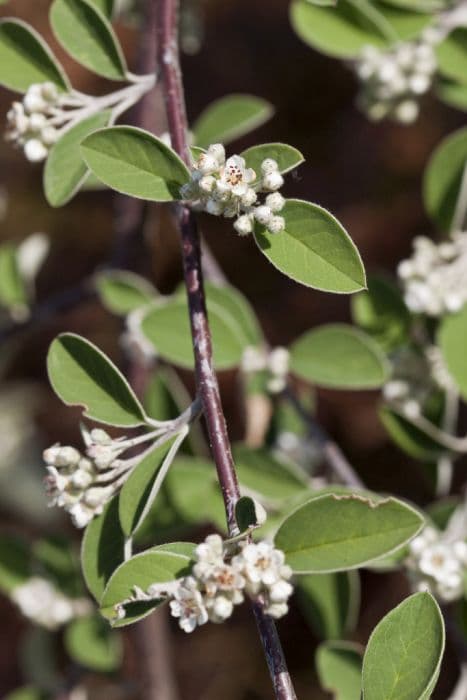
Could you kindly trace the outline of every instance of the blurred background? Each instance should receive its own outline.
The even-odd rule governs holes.
[[[342,64],[315,52],[301,42],[289,26],[287,1],[185,0],[186,29],[183,64],[190,122],[212,101],[229,93],[243,92],[261,96],[275,105],[275,117],[257,131],[232,145],[230,152],[238,152],[255,143],[284,140],[302,151],[307,161],[294,176],[286,178],[285,195],[308,199],[327,208],[341,220],[361,252],[367,271],[393,273],[399,260],[409,254],[414,235],[436,235],[422,208],[421,177],[430,153],[443,136],[463,124],[463,115],[428,96],[416,125],[406,127],[387,122],[373,126],[353,106],[357,87],[351,72]],[[0,347],[0,523],[5,532],[18,532],[31,537],[65,531],[79,543],[80,536],[61,513],[47,509],[42,484],[41,449],[56,441],[71,445],[78,441],[78,412],[63,407],[50,390],[45,372],[45,358],[49,342],[63,329],[85,335],[122,364],[118,340],[122,324],[91,299],[73,310],[48,319]],[[32,166],[6,142],[0,144],[0,182],[2,190],[1,241],[19,242],[34,231],[48,234],[52,248],[38,279],[37,296],[40,301],[61,289],[76,284],[109,258],[112,250],[113,205],[110,191],[83,192],[61,210],[48,207],[41,188],[41,166]],[[324,322],[349,321],[349,298],[305,289],[274,270],[250,240],[233,235],[230,223],[206,216],[202,221],[204,236],[230,282],[241,290],[252,303],[272,345],[285,345],[304,331]],[[272,693],[251,614],[245,605],[223,626],[207,625],[189,636],[180,631],[172,619],[169,624],[170,654],[181,700],[266,700]],[[319,416],[371,490],[390,491],[424,505],[431,497],[430,481],[422,467],[401,453],[389,440],[377,416],[378,394],[371,392],[319,392]],[[7,598],[0,597],[0,692],[2,696],[44,669],[37,642],[34,647],[24,620]],[[143,270],[163,293],[170,293],[182,279],[177,235],[166,212],[151,214],[144,233],[150,256],[146,255]],[[300,699],[325,698],[313,673],[313,656],[317,641],[295,606],[278,626]],[[362,579],[364,601],[355,640],[364,643],[377,621],[409,592],[405,579],[397,574],[382,576],[364,571]],[[76,88],[97,95],[107,85],[71,61],[54,41],[47,22],[49,0],[11,0],[0,12],[0,16],[17,16],[30,22],[52,45]],[[139,698],[138,633],[131,629],[125,633],[124,668],[118,676],[90,678],[91,697]],[[235,373],[221,374],[223,398],[233,440],[242,438],[243,424],[238,411]],[[127,17],[115,26],[133,68],[139,39],[137,27]],[[448,650],[443,677],[434,697],[446,698],[455,679],[454,657]],[[2,88],[0,92],[0,115],[5,115],[14,96]],[[194,385],[188,372],[181,376],[190,390]],[[159,134],[166,128],[162,121],[157,126]]]

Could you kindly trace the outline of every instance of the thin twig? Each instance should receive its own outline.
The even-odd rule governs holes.
[[[196,220],[189,208],[179,203],[176,209],[180,229],[184,275],[187,295],[194,352],[197,387],[203,406],[205,420],[224,500],[230,536],[238,534],[238,528],[235,518],[235,504],[240,495],[220,395],[218,383],[212,360],[211,334],[207,314],[202,269],[200,243]],[[163,80],[168,123],[173,148],[186,163],[190,163],[189,151],[186,137],[187,125],[185,105],[178,51],[178,0],[153,0],[159,9],[158,22],[158,46],[159,66]],[[252,604],[271,676],[277,700],[295,700],[295,694],[275,625],[272,619],[264,614],[262,602]]]
[[[335,474],[343,483],[353,488],[364,489],[365,485],[348,461],[338,444],[330,437],[326,431],[303,406],[294,392],[288,387],[283,394],[286,399],[292,406],[308,428],[310,437],[316,442],[322,453],[324,458]]]

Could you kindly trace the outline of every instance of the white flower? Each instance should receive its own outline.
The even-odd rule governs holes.
[[[292,573],[289,567],[284,564],[285,560],[284,553],[280,550],[274,549],[273,545],[266,542],[261,542],[257,544],[251,543],[247,544],[242,548],[241,553],[233,558],[232,565],[246,578],[246,589],[251,593],[256,594],[261,590],[262,586],[270,586],[276,583],[282,578],[289,579]]]
[[[202,595],[198,589],[197,581],[191,576],[181,580],[180,584],[173,594],[173,599],[170,603],[171,614],[175,617],[179,618],[179,625],[181,629],[188,633],[192,632],[196,627],[205,624],[208,620],[208,613]]]
[[[81,501],[72,506],[68,509],[71,519],[75,527],[81,529],[87,526],[91,521],[96,514],[93,508],[89,507]]]
[[[458,561],[451,551],[449,547],[441,543],[430,546],[425,549],[420,556],[419,565],[420,570],[425,574],[439,580],[443,580],[451,574],[457,573],[459,566]]]
[[[225,162],[225,149],[223,145],[219,143],[210,145],[207,151],[208,154],[216,159],[218,166],[223,166]]]

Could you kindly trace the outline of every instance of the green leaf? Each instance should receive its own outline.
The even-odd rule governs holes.
[[[109,629],[108,625],[100,616],[90,616],[73,620],[66,630],[64,640],[66,651],[73,660],[81,666],[100,672],[111,672],[117,670],[121,662],[123,653],[122,642],[117,633]]]
[[[262,505],[256,500],[248,496],[244,496],[239,498],[235,504],[235,519],[241,533],[254,528],[258,528],[266,522],[267,514]]]
[[[455,83],[455,82],[439,80],[435,88],[436,94],[438,98],[451,107],[465,111],[467,111],[467,84]]]
[[[449,232],[453,218],[467,160],[467,128],[463,128],[443,140],[433,153],[424,174],[423,191],[425,206],[430,216],[440,227],[444,231]]]
[[[118,497],[114,497],[105,507],[103,513],[92,520],[86,529],[82,543],[81,554],[81,563],[86,585],[95,598],[99,601],[104,591],[106,584],[113,572],[122,562],[124,558],[124,550],[125,538],[120,524],[119,515]]]
[[[51,344],[47,358],[47,365],[50,382],[55,392],[66,405],[84,407],[84,416],[100,422],[122,427],[135,427],[145,423],[145,415],[142,407],[125,378],[110,360],[94,345],[80,336],[68,332],[58,336]]]
[[[178,456],[167,477],[164,487],[171,505],[177,514],[179,520],[188,524],[211,523],[223,531],[225,527],[225,510],[219,485],[217,479],[215,467],[213,463],[203,459],[185,456]],[[155,509],[159,503],[156,501]]]
[[[316,667],[322,688],[333,694],[334,700],[360,700],[361,694],[361,684],[362,650],[360,645],[350,642],[340,641],[324,642],[318,648],[316,654]]]
[[[404,451],[412,457],[419,460],[427,462],[434,463],[442,456],[446,453],[446,449],[421,430],[412,424],[408,419],[393,411],[388,407],[382,406],[379,411],[379,415],[382,422],[387,431],[396,444]]]
[[[119,566],[108,582],[101,601],[101,613],[109,619],[114,627],[129,625],[144,617],[165,601],[160,600],[131,603],[126,606],[127,616],[123,619],[115,621],[115,606],[134,595],[134,587],[137,586],[145,592],[152,583],[164,583],[186,575],[190,566],[190,557],[184,555],[161,551],[148,551],[136,555]]]
[[[446,4],[445,0],[382,0],[382,3],[388,5],[410,11],[428,13],[434,12],[446,9]]]
[[[391,350],[405,343],[408,337],[411,320],[408,310],[397,287],[382,277],[369,277],[368,282],[368,290],[355,295],[351,299],[351,308],[353,321],[357,324],[386,350]]]
[[[360,581],[358,572],[353,570],[346,572],[307,575],[298,577],[296,581],[296,593],[299,606],[306,620],[320,638],[329,639],[338,639],[353,631],[358,615],[360,604]]]
[[[437,47],[436,54],[437,52],[438,68],[439,72],[450,79],[466,84],[467,80],[467,28],[463,27],[459,27],[450,33]]]
[[[341,389],[368,389],[380,387],[387,379],[389,371],[386,359],[379,347],[369,336],[351,326],[343,324],[329,324],[310,331],[294,342],[290,349],[290,370],[301,378],[320,386]]]
[[[96,130],[107,125],[111,115],[111,111],[103,111],[85,119],[74,126],[63,135],[53,146],[48,156],[44,170],[44,189],[46,198],[49,204],[54,207],[62,206],[72,199],[74,195],[78,192],[86,180],[90,172],[82,158],[80,146],[84,138]]]
[[[45,42],[35,30],[23,21],[12,19],[5,19],[0,21],[0,84],[12,90],[19,92],[26,92],[30,85],[37,83],[52,82],[61,90],[65,91],[69,90],[69,82],[61,66]]]
[[[72,544],[68,538],[64,536],[56,535],[41,539],[35,542],[33,546],[34,566],[35,570],[39,570],[46,578],[52,580],[59,590],[72,598],[82,596],[84,592],[81,578],[79,574],[79,562],[72,547]]]
[[[397,35],[382,13],[377,10],[369,0],[339,0],[337,7],[318,7],[313,5],[305,0],[293,0],[290,11],[292,26],[303,41],[321,52],[340,58],[353,58],[359,55],[364,46],[371,45],[382,47],[397,39]]]
[[[146,311],[142,319],[141,326],[143,332],[146,337],[153,345],[160,356],[175,365],[191,369],[194,363],[187,301],[179,297],[175,297],[155,304]],[[240,364],[244,348],[250,345],[249,339],[243,330],[230,314],[229,310],[208,299],[208,311],[211,330],[215,365],[218,370],[232,368]]]
[[[292,512],[280,526],[275,539],[276,546],[285,552],[287,562],[296,573],[315,573],[346,570],[361,567],[375,559],[390,553],[406,543],[420,531],[424,524],[422,516],[415,510],[406,504],[393,498],[386,499],[375,502],[361,495],[339,495],[334,494],[316,497]]]
[[[48,694],[44,691],[36,687],[30,686],[23,686],[5,695],[4,700],[48,700],[49,698]]]
[[[173,150],[150,133],[134,127],[118,126],[97,131],[85,139],[81,146],[83,157],[91,171],[109,187],[125,194],[150,201],[171,201],[180,199],[180,188],[190,180],[190,173],[186,166]]]
[[[363,692],[365,700],[428,700],[438,678],[445,642],[443,619],[437,603],[429,593],[416,593],[405,600],[381,620],[374,630],[369,640],[363,662]]]
[[[242,444],[236,444],[233,450],[237,474],[241,486],[258,495],[261,501],[261,495],[268,500],[279,501],[299,495],[307,488],[306,480],[293,466],[276,458],[265,448],[252,449]]]
[[[99,298],[104,307],[114,314],[125,316],[132,311],[146,305],[159,295],[156,290],[148,280],[132,272],[124,270],[106,270],[95,275],[95,284]]]
[[[464,401],[467,397],[467,364],[465,351],[467,340],[467,306],[464,306],[460,312],[456,314],[450,314],[443,317],[439,326],[437,340],[443,355],[444,360],[448,370],[452,378],[456,384]]]
[[[167,470],[174,458],[180,444],[180,436],[176,436],[151,451],[133,470],[124,485],[120,493],[119,504],[119,515],[122,528],[127,537],[132,535],[139,527],[147,514],[159,491]]]
[[[233,94],[224,97],[210,104],[202,113],[195,122],[192,128],[196,145],[205,148],[212,144],[219,142],[225,144],[252,131],[270,119],[274,112],[272,105],[265,100],[251,95],[241,94]]]
[[[389,6],[384,2],[380,2],[374,1],[374,6],[390,25],[397,36],[399,41],[417,41],[421,32],[432,23],[432,18],[430,14],[419,10],[413,11],[409,11],[404,8]],[[425,0],[420,1],[425,2]]]
[[[366,283],[363,265],[359,254],[351,239],[338,221],[327,211],[321,207],[301,200],[288,200],[280,214],[285,218],[285,230],[278,234],[272,234],[258,224],[255,231],[255,240],[259,248],[276,268],[297,282],[324,291],[342,293],[351,293],[365,288]]]
[[[283,143],[269,143],[248,148],[240,154],[245,160],[248,168],[253,168],[259,177],[261,173],[261,165],[264,160],[269,158],[275,160],[278,164],[280,173],[286,173],[296,168],[304,162],[304,157],[298,149]]]
[[[0,535],[0,590],[4,593],[9,594],[17,587],[26,582],[32,575],[29,550],[25,541],[17,537],[5,535]]]
[[[124,55],[110,23],[97,6],[88,0],[54,0],[50,9],[50,22],[57,39],[72,57],[81,64],[95,73],[112,80],[124,80],[127,72]]]
[[[210,304],[215,304],[222,308],[224,316],[229,315],[234,323],[241,328],[241,335],[248,339],[249,344],[255,346],[259,345],[264,342],[264,336],[257,317],[252,306],[246,297],[236,288],[228,284],[218,285],[208,282],[205,285],[208,308],[209,311]],[[186,293],[183,286],[180,293],[184,296]]]
[[[0,303],[9,309],[13,309],[16,307],[25,307],[28,301],[26,288],[21,276],[18,263],[17,250],[15,246],[9,243],[6,243],[0,246]]]
[[[89,3],[93,5],[99,10],[108,18],[111,19],[114,9],[115,0],[88,0]]]

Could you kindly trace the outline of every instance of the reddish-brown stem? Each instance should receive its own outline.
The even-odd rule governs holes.
[[[240,495],[220,395],[217,377],[213,367],[211,336],[206,306],[202,269],[200,241],[196,219],[190,209],[182,204],[178,204],[176,210],[180,229],[185,283],[188,300],[191,329],[194,351],[197,388],[201,399],[211,447],[224,500],[229,531],[232,536],[238,532],[235,516],[235,505]],[[186,163],[191,164],[187,140],[187,124],[184,94],[179,60],[178,41],[178,0],[154,0],[158,13],[158,63],[163,85],[169,130],[173,148]],[[258,629],[265,653],[277,700],[295,700],[296,698],[274,621],[264,613],[262,601],[257,601],[253,606]]]

